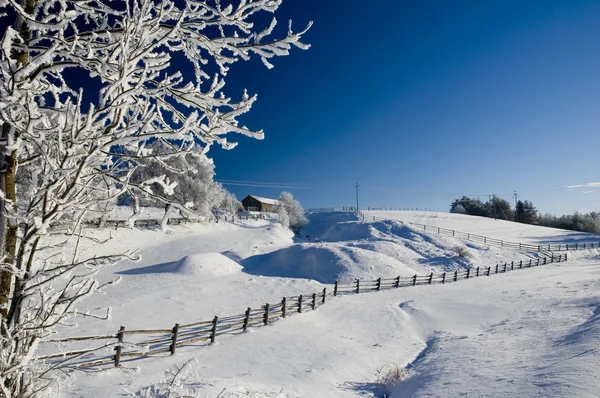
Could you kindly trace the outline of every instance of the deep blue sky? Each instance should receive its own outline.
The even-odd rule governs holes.
[[[264,142],[233,135],[228,138],[241,144],[231,151],[212,148],[218,179],[257,182],[281,183],[307,207],[350,206],[355,202],[355,181],[360,183],[360,207],[417,207],[447,211],[453,199],[462,195],[496,194],[510,200],[515,189],[522,199],[531,200],[540,211],[557,213],[600,210],[600,186],[567,189],[568,186],[600,181],[600,0],[482,1],[429,1],[285,0],[276,16],[284,26],[291,17],[297,30],[311,20],[315,23],[303,40],[313,46],[308,52],[295,49],[289,57],[274,59],[275,69],[267,70],[259,60],[234,65],[226,92],[236,98],[243,86],[260,97],[243,122],[250,127],[265,129]],[[283,188],[225,185],[241,199],[248,194],[275,197]]]

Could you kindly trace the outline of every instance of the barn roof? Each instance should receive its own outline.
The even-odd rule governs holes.
[[[251,197],[264,204],[276,205],[278,204],[278,200],[274,199],[266,198],[253,195],[248,195]]]

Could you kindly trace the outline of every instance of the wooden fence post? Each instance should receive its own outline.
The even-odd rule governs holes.
[[[565,261],[569,261],[567,259],[567,253],[565,253],[564,258]]]
[[[501,240],[501,247],[503,247],[503,240]]]
[[[541,250],[541,246],[539,244],[538,246],[538,252],[542,251]]]
[[[169,348],[172,356],[173,355],[174,355],[176,351],[176,345],[178,334],[179,329],[179,325],[180,324],[176,323],[172,330],[172,336],[171,340],[172,340],[171,344]]]
[[[487,270],[487,276],[490,276],[491,267],[488,267]]]
[[[245,316],[243,324],[243,331],[245,332],[247,330],[248,326],[251,309],[252,308],[248,307],[245,313]]]
[[[497,264],[495,268],[495,273],[497,274],[499,269],[499,265]]]
[[[433,277],[433,272],[431,272],[429,276],[429,279],[428,284],[430,284],[431,286]]]
[[[444,272],[442,276],[442,280],[441,283],[444,284],[445,284],[446,274],[446,272]]]
[[[507,270],[507,263],[505,263],[504,266],[503,272],[506,272]]]
[[[532,259],[530,259],[529,263],[529,267],[533,266],[532,265]]]
[[[298,299],[298,312],[301,313],[302,313],[302,303],[303,297],[301,294]]]
[[[520,241],[519,243],[519,250],[523,249],[522,248],[522,245]]]
[[[488,238],[484,237],[484,245],[486,243],[486,239]]]
[[[120,359],[122,350],[122,346],[119,344],[115,347],[114,366],[119,368],[120,364]],[[125,327],[121,326],[117,334],[117,338],[118,342],[119,343],[123,343]]]
[[[338,288],[338,282],[336,279],[334,287],[334,296],[337,296]]]
[[[479,277],[479,273],[480,267],[477,267],[476,270],[476,277]]]
[[[455,271],[454,274],[453,280],[456,282],[458,279],[458,271]]]
[[[545,256],[543,259],[543,265],[546,265],[547,261],[547,259]]]
[[[467,269],[466,275],[466,279],[469,279],[470,275],[470,269],[471,268]]]
[[[399,288],[400,284],[400,277],[399,275],[396,279],[396,288]]]
[[[416,284],[417,279],[417,275],[415,274],[413,277],[413,286],[417,285]]]
[[[562,257],[562,253],[560,256],[559,254],[558,261],[560,264]]]
[[[360,291],[360,279],[357,279],[356,284],[356,293],[358,294]]]
[[[515,262],[511,261],[511,269],[510,267],[511,271],[514,270],[514,263]]]
[[[313,293],[312,298],[312,306],[311,304],[312,310],[315,310],[316,306],[316,293]]]
[[[287,301],[286,297],[283,297],[282,302],[282,317],[285,318],[286,318],[286,310],[287,312],[286,303],[287,305],[286,301]]]
[[[455,232],[453,229],[452,234],[453,238],[455,236]]]
[[[215,316],[212,323],[213,323],[211,334],[210,338],[211,344],[215,344],[217,326],[218,322],[218,316]]]
[[[263,317],[264,319],[264,325],[267,326],[269,321],[269,303],[266,303],[264,309],[265,307],[265,312]]]
[[[377,291],[380,291],[381,289],[381,278],[378,278],[377,281]]]
[[[323,289],[322,304],[325,304],[326,300],[326,288]]]

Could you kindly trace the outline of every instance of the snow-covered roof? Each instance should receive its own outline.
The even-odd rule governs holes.
[[[278,200],[274,199],[266,198],[253,195],[249,195],[258,201],[264,204],[276,205],[278,204]]]

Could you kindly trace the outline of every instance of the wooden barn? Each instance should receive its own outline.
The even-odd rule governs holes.
[[[249,195],[243,199],[242,203],[245,209],[249,211],[274,212],[277,210],[275,208],[278,202],[276,199],[266,198],[252,195]]]

